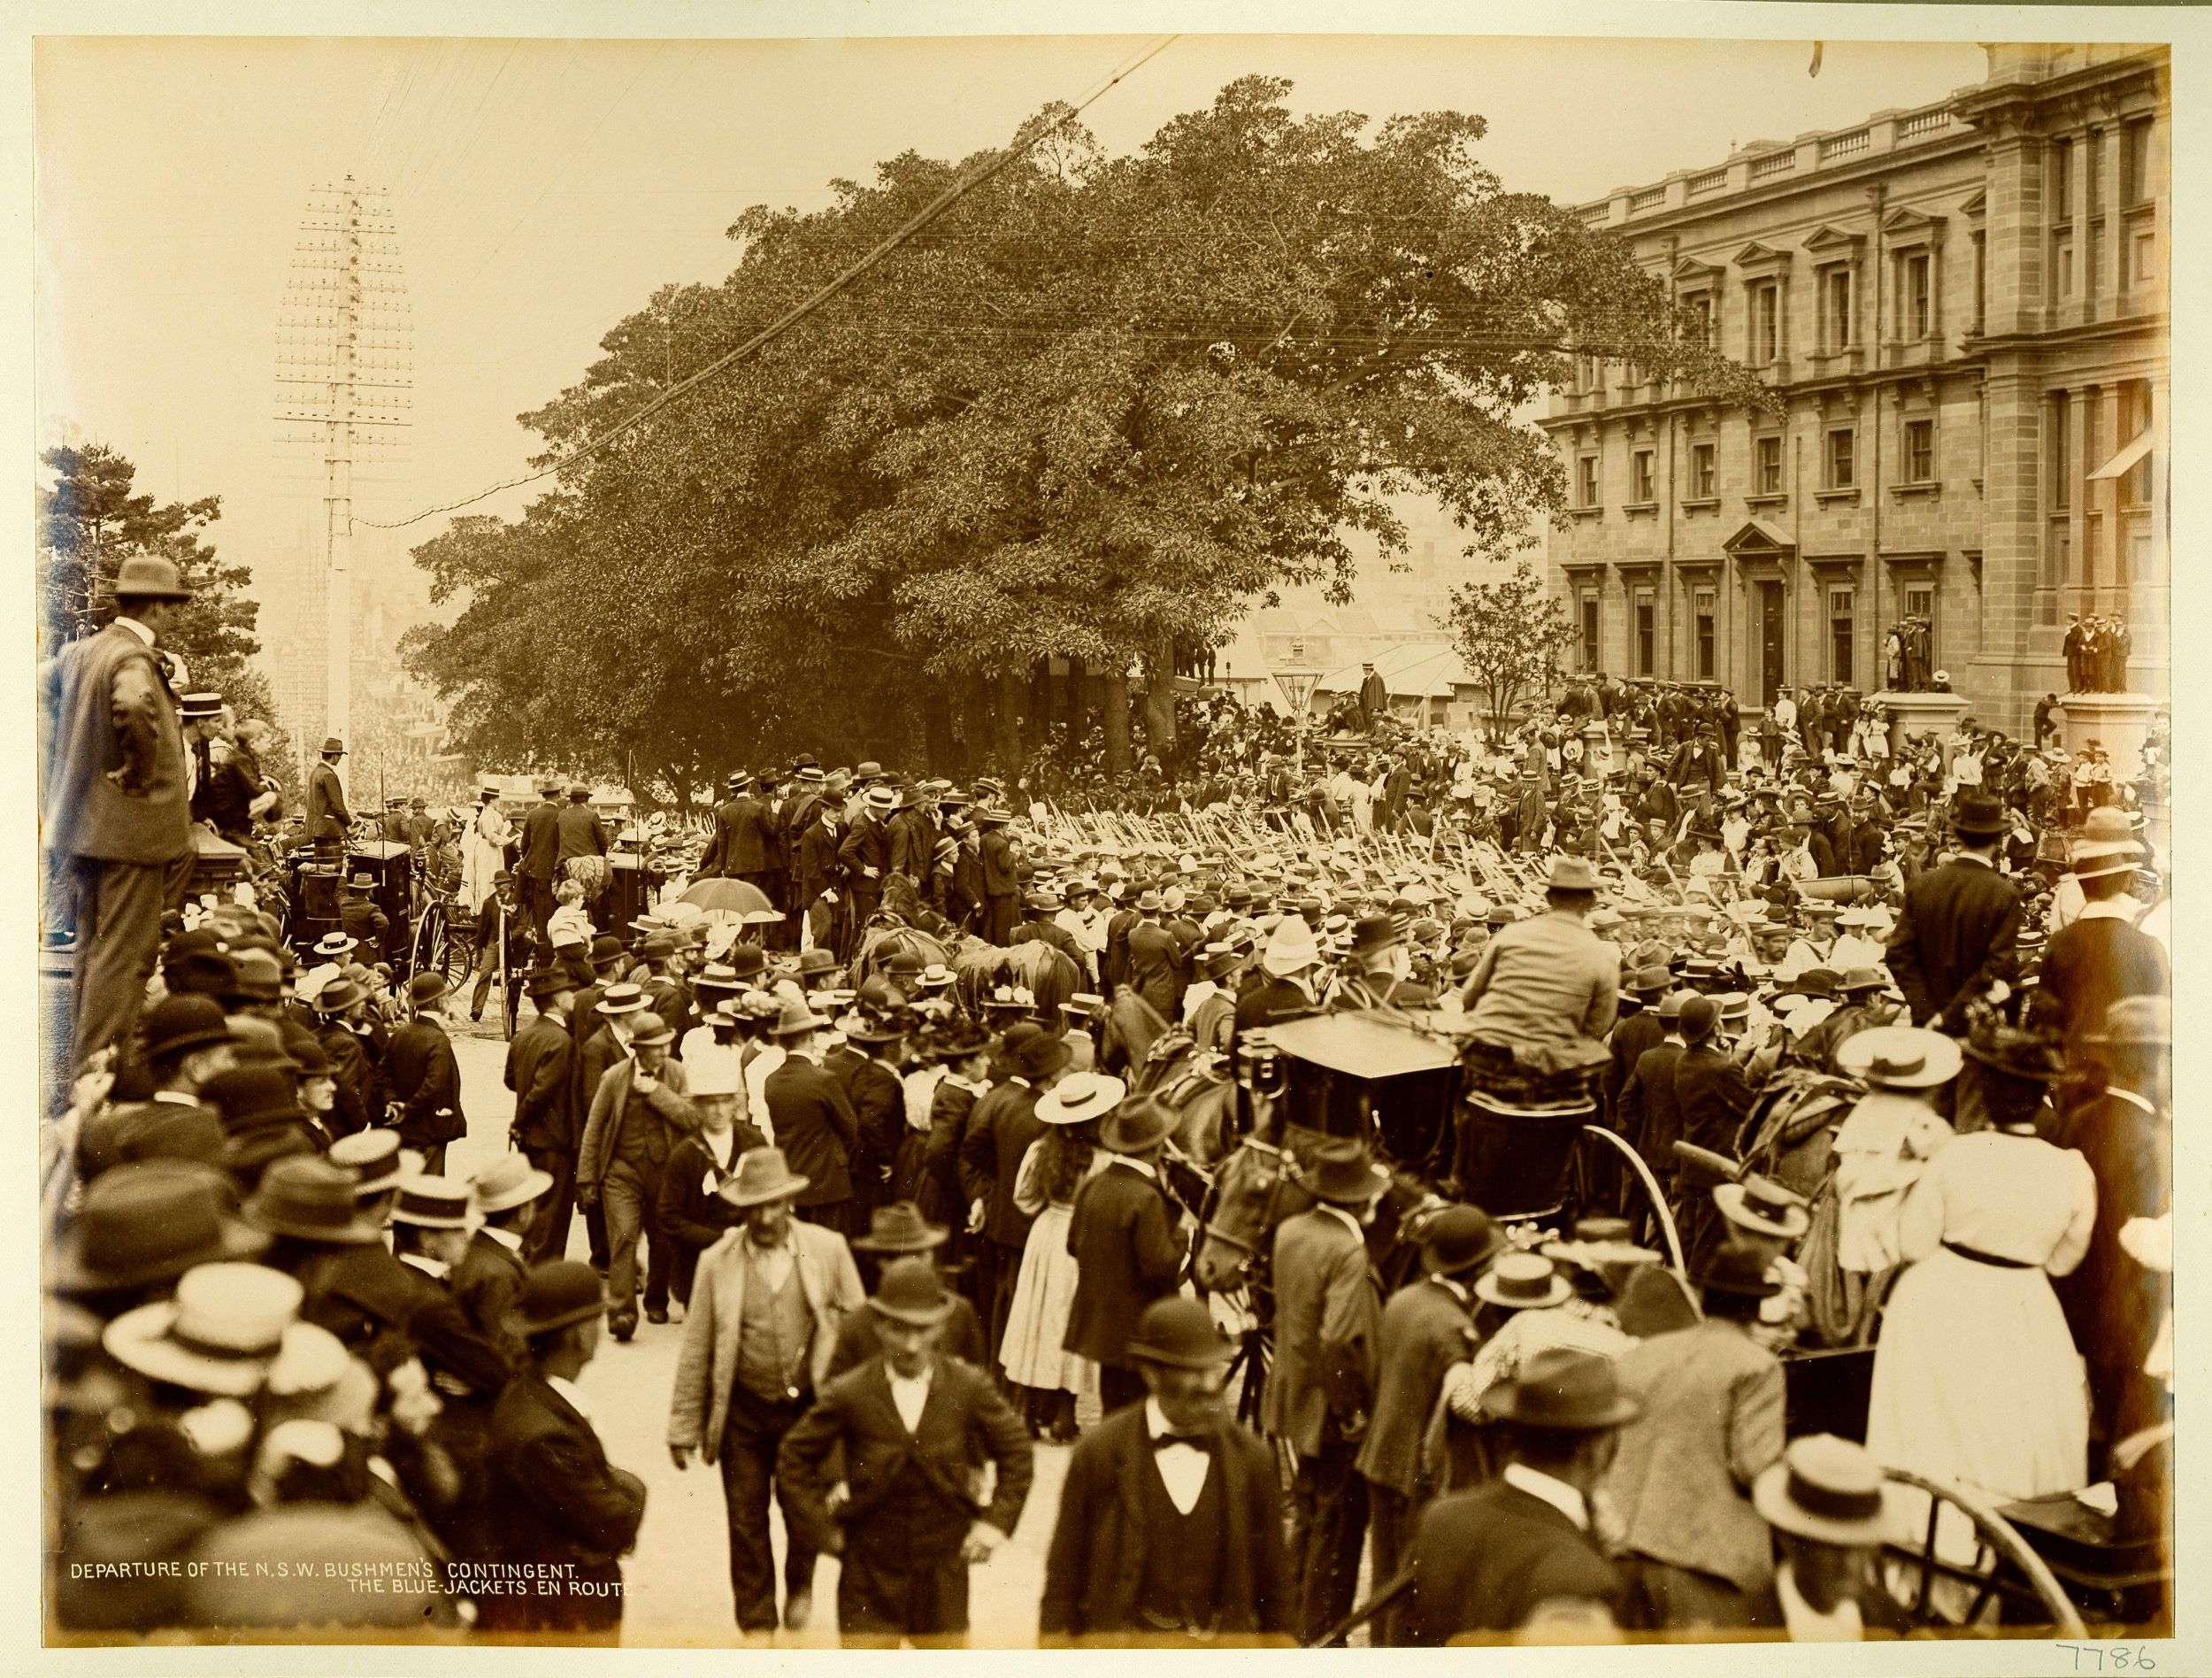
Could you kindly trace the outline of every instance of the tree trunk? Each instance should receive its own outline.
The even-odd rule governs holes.
[[[1129,700],[1127,680],[1123,671],[1115,667],[1103,675],[1103,724],[1107,774],[1116,778],[1126,774],[1130,768]]]
[[[933,686],[927,692],[922,705],[922,720],[925,741],[925,761],[932,774],[945,774],[954,768],[956,756],[950,698],[942,686]]]
[[[1067,720],[1071,740],[1079,744],[1087,730],[1088,710],[1087,683],[1087,673],[1084,659],[1071,657],[1068,660],[1068,669],[1064,682],[1064,714]]]
[[[1021,725],[1025,682],[1020,675],[1009,671],[1001,674],[996,682],[994,750],[1000,773],[1010,778],[1018,774],[1025,761],[1023,733]]]
[[[991,683],[979,674],[971,674],[962,678],[961,687],[964,722],[964,771],[971,775],[979,773],[991,750],[992,733],[991,712]]]
[[[1145,658],[1146,687],[1143,719],[1148,747],[1164,765],[1175,742],[1173,653],[1171,644],[1161,643]]]

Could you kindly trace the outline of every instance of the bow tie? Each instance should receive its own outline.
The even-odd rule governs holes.
[[[1207,1450],[1212,1445],[1216,1436],[1210,1431],[1183,1433],[1164,1433],[1152,1436],[1151,1445],[1156,1451],[1177,1445],[1182,1445],[1200,1450]]]

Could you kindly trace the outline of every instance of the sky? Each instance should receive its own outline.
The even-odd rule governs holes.
[[[319,486],[276,447],[274,366],[277,313],[311,189],[347,175],[388,190],[414,324],[413,422],[404,465],[357,496],[360,518],[395,518],[464,496],[523,470],[537,440],[516,420],[580,378],[606,332],[666,282],[718,282],[734,264],[726,229],[749,205],[818,207],[837,177],[861,179],[902,150],[953,158],[1002,144],[1041,104],[1086,96],[1147,46],[1146,38],[1096,36],[765,42],[45,37],[36,43],[37,407],[42,438],[100,440],[130,456],[157,497],[223,496],[218,546],[262,567],[308,528]],[[1243,73],[1284,76],[1299,111],[1472,110],[1489,120],[1480,156],[1508,186],[1575,202],[1723,159],[1733,147],[1855,123],[1878,110],[1927,104],[1982,77],[1984,53],[1974,44],[1826,42],[1819,76],[1808,77],[1811,42],[1195,35],[1180,37],[1093,105],[1086,121],[1110,151],[1127,151]],[[356,564],[386,572],[446,525],[442,515],[401,532],[360,532]],[[518,513],[528,492],[511,489],[473,510]]]

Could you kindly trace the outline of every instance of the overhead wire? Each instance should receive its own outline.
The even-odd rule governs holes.
[[[917,214],[859,259],[762,330],[631,413],[537,470],[495,484],[471,496],[423,510],[405,519],[390,521],[354,520],[356,524],[375,528],[399,528],[472,504],[493,495],[550,477],[593,453],[778,337],[843,291],[953,206],[1077,118],[1117,85],[1164,51],[1179,36],[1171,34],[1147,48],[1060,116],[1003,150],[989,164],[951,185]]]

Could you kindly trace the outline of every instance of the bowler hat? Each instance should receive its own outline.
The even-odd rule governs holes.
[[[354,1178],[342,1167],[313,1155],[276,1158],[263,1173],[256,1192],[242,1210],[247,1222],[270,1234],[338,1245],[362,1245],[380,1240],[379,1222],[360,1213],[356,1198]]]
[[[1355,958],[1385,949],[1404,944],[1408,939],[1409,920],[1407,916],[1386,914],[1363,917],[1354,926],[1350,954]]]
[[[1481,1407],[1495,1419],[1520,1426],[1563,1431],[1595,1431],[1619,1426],[1640,1413],[1641,1403],[1621,1389],[1613,1362],[1605,1357],[1564,1349],[1551,1349],[1538,1352],[1523,1366],[1518,1380],[1496,1383],[1481,1396]]]
[[[227,1180],[204,1165],[159,1158],[117,1165],[87,1184],[77,1212],[62,1234],[50,1260],[50,1283],[58,1293],[81,1294],[142,1287],[178,1276],[198,1264],[253,1258],[267,1248],[269,1236],[229,1215]]]
[[[446,995],[448,989],[447,981],[442,973],[426,970],[416,973],[410,981],[409,989],[410,1002],[418,1009],[435,1002]]]
[[[1423,1268],[1432,1274],[1453,1276],[1476,1268],[1494,1257],[1502,1244],[1502,1237],[1494,1221],[1478,1207],[1457,1205],[1445,1208],[1431,1219],[1420,1235]]]
[[[1955,798],[1951,814],[1951,826],[1959,835],[1972,837],[1987,837],[2003,834],[2008,826],[2003,808],[1996,797],[1985,793],[1963,792]]]
[[[1686,1039],[1694,1043],[1701,1041],[1715,1030],[1721,1018],[1721,1005],[1716,998],[1704,994],[1691,994],[1683,1003],[1679,1011],[1680,1029]]]
[[[125,558],[119,565],[112,589],[116,598],[139,598],[165,600],[188,600],[194,597],[193,590],[182,582],[178,566],[171,560],[156,556],[140,555]]]
[[[928,1251],[942,1244],[949,1237],[947,1227],[929,1223],[913,1201],[901,1201],[872,1210],[868,1235],[852,1239],[849,1244],[855,1251],[894,1254],[910,1254]]]
[[[589,959],[595,969],[611,966],[621,961],[626,953],[620,936],[609,933],[603,933],[595,936],[590,948]]]
[[[955,1310],[954,1297],[946,1289],[933,1264],[926,1258],[914,1256],[896,1258],[883,1266],[876,1292],[867,1303],[880,1315],[915,1326],[929,1326],[942,1322]]]
[[[332,735],[326,738],[320,748],[320,755],[326,757],[346,756],[346,749],[339,736]]]
[[[1379,1198],[1391,1185],[1390,1173],[1375,1162],[1366,1144],[1356,1141],[1324,1143],[1297,1180],[1315,1198],[1336,1205],[1364,1205]]]
[[[553,1175],[532,1165],[524,1154],[511,1151],[498,1156],[475,1172],[469,1181],[472,1207],[481,1215],[494,1215],[537,1200],[554,1185]]]
[[[1218,1331],[1206,1305],[1176,1293],[1160,1298],[1147,1306],[1126,1347],[1127,1355],[1134,1360],[1187,1370],[1210,1369],[1233,1360],[1237,1348]]]
[[[234,1042],[234,1035],[219,1003],[206,996],[194,994],[165,997],[147,1012],[143,1027],[145,1055],[150,1060],[187,1051]]]
[[[736,1170],[719,1185],[717,1192],[730,1204],[740,1208],[794,1197],[810,1185],[810,1178],[790,1173],[785,1153],[780,1148],[765,1146],[749,1150],[740,1156]]]
[[[633,1046],[664,1046],[675,1041],[675,1031],[657,1012],[649,1010],[636,1012],[631,1019]]]
[[[588,1264],[578,1260],[557,1259],[532,1266],[525,1278],[511,1317],[511,1325],[526,1340],[605,1314],[609,1305],[600,1278]]]
[[[247,1004],[273,1003],[281,997],[283,971],[280,958],[270,951],[256,947],[240,949],[232,958],[233,988],[227,996]]]
[[[1881,1544],[1889,1533],[1890,1495],[1884,1469],[1865,1447],[1833,1435],[1804,1436],[1789,1443],[1781,1458],[1760,1474],[1752,1485],[1752,1500],[1756,1513],[1774,1529],[1836,1546],[1872,1548]]]
[[[220,1111],[226,1129],[233,1133],[260,1125],[303,1116],[296,1099],[296,1074],[288,1066],[263,1063],[234,1066],[207,1081],[199,1092],[202,1102]]]
[[[1695,1282],[1701,1290],[1740,1297],[1765,1298],[1780,1292],[1779,1285],[1768,1277],[1768,1258],[1750,1247],[1730,1242],[1714,1248],[1694,1275]]]

